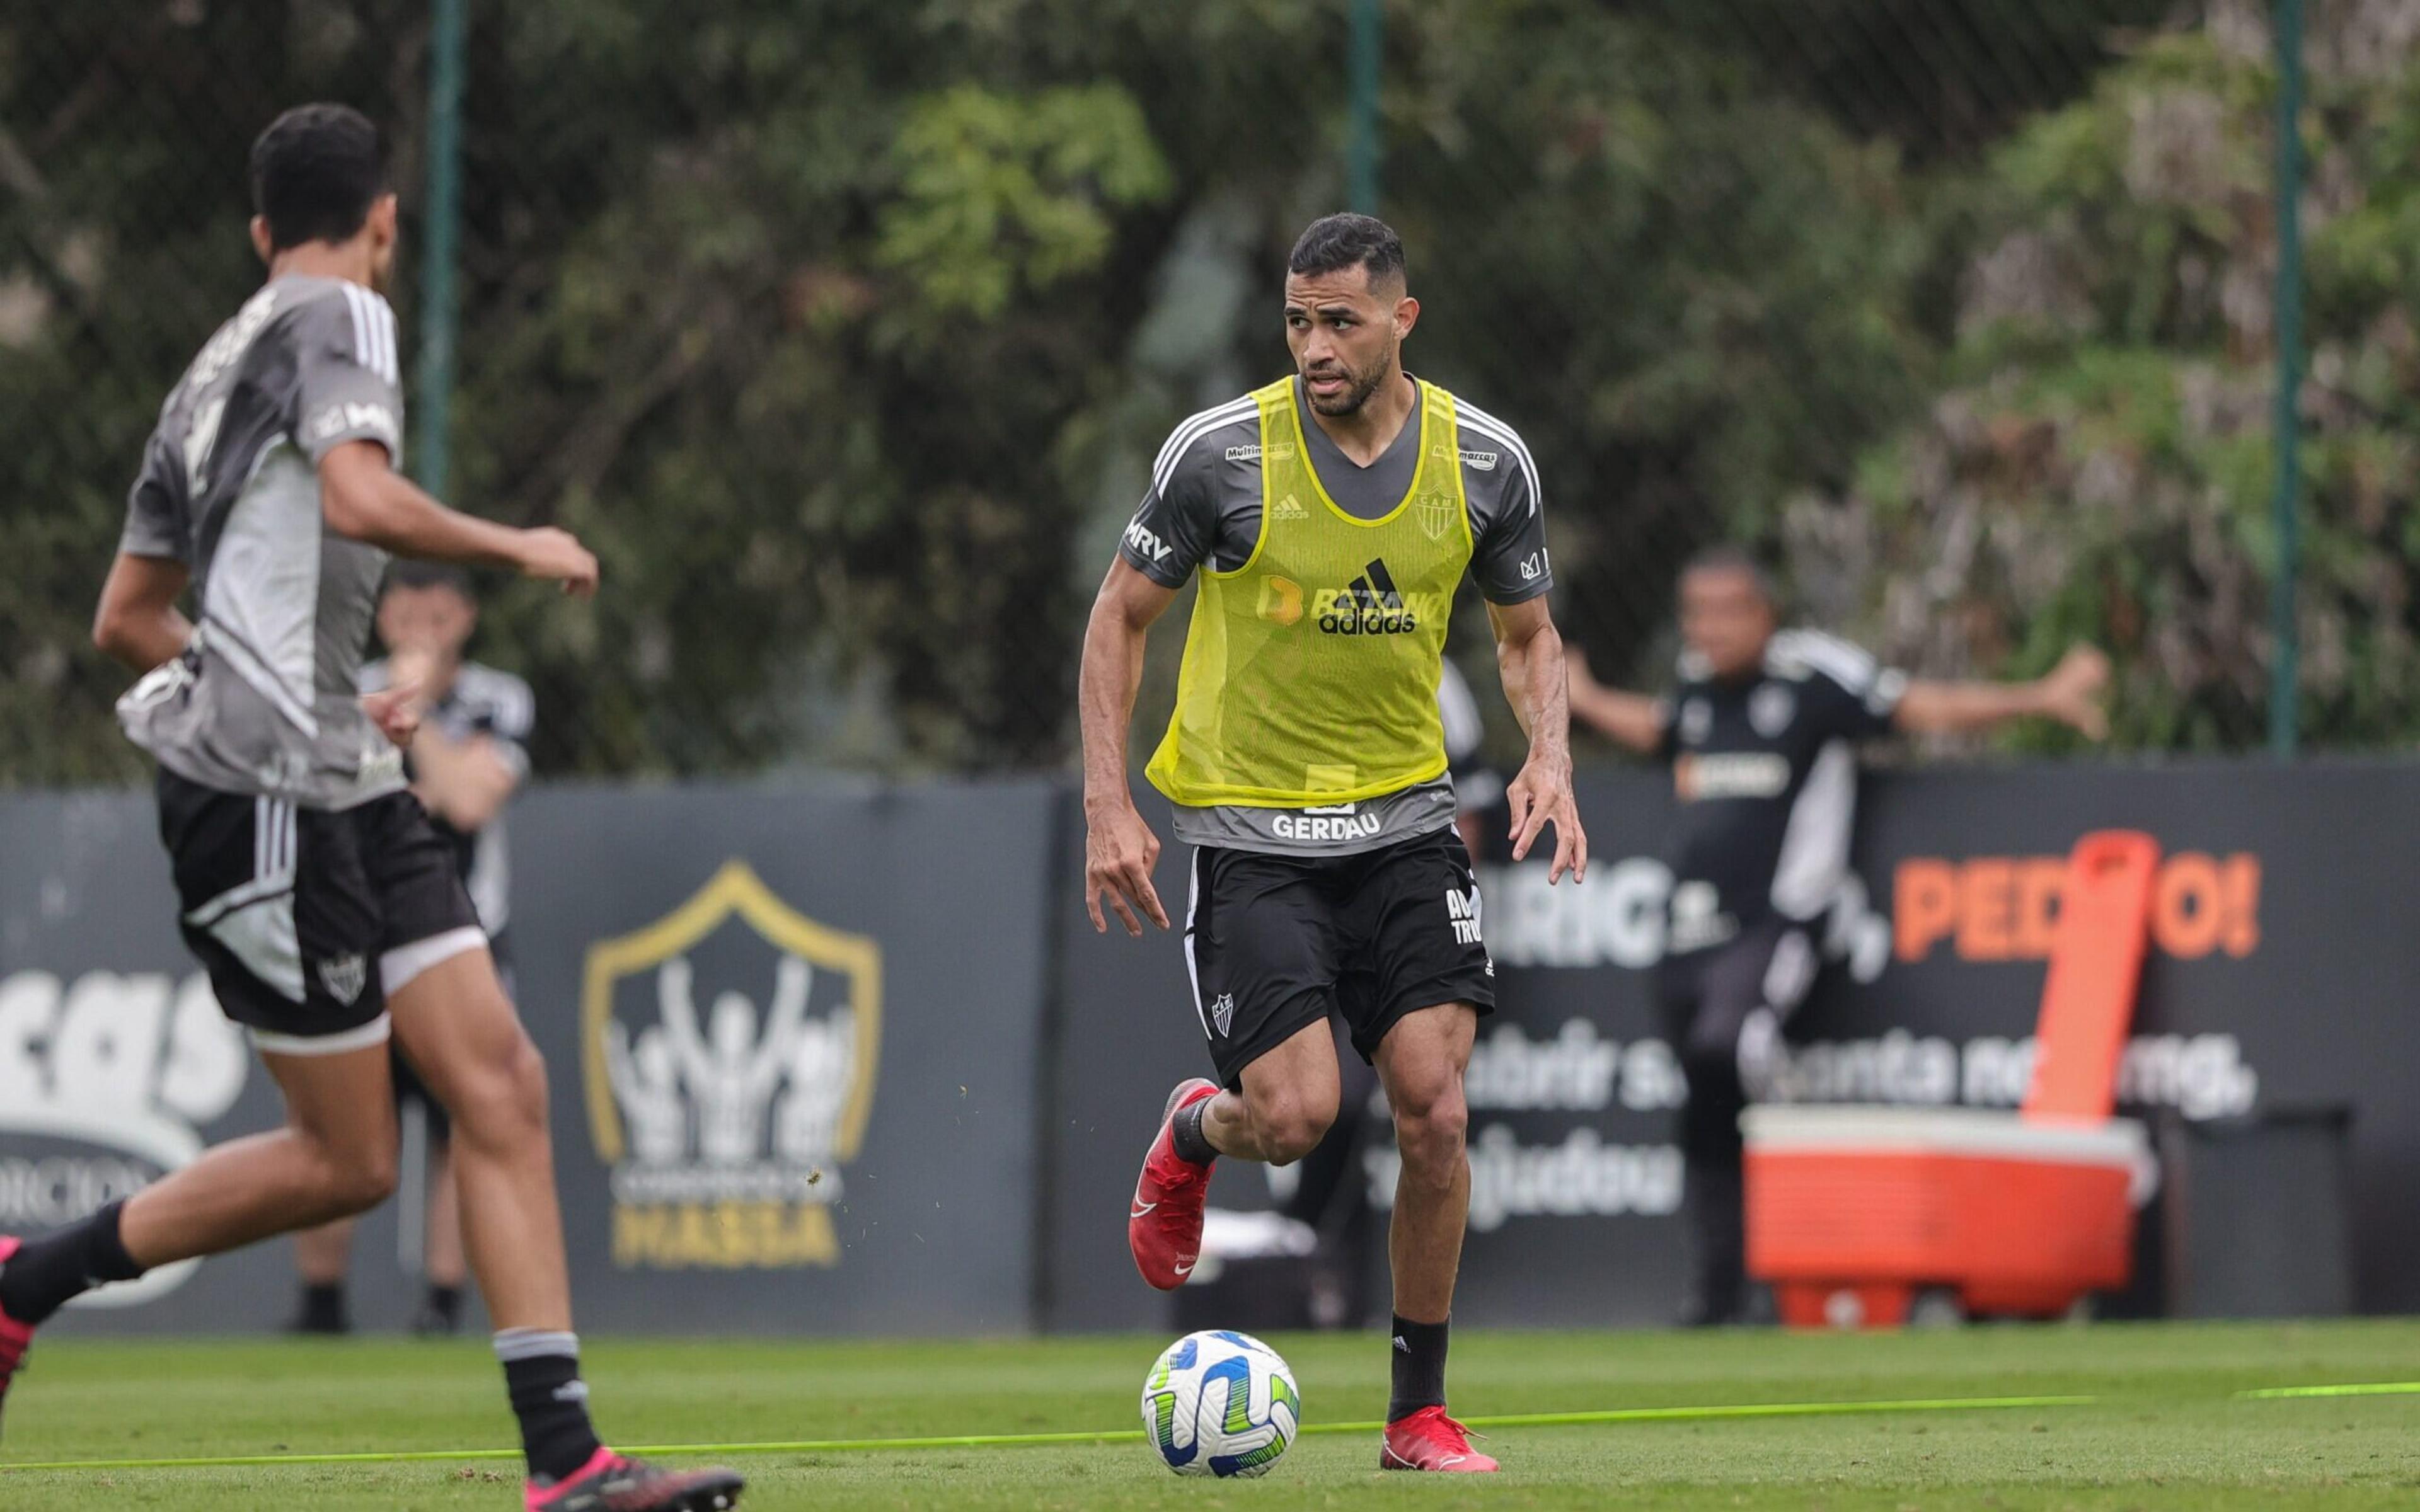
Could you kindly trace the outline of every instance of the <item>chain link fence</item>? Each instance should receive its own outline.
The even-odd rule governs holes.
[[[1077,645],[1093,590],[1171,425],[1284,370],[1276,290],[1292,235],[1345,195],[1350,0],[845,0],[806,8],[722,0],[474,0],[468,8],[450,494],[476,513],[579,531],[603,557],[608,591],[592,606],[491,581],[475,654],[535,683],[542,772],[721,774],[814,764],[906,772],[1056,767],[1073,759]],[[2138,748],[2246,749],[2261,739],[2274,533],[2266,527],[2273,75],[2266,8],[2249,0],[1446,0],[1384,7],[1379,209],[1405,233],[1425,313],[1406,360],[1522,429],[1545,477],[1565,629],[1606,679],[1653,686],[1669,661],[1673,570],[1695,548],[1731,538],[1771,555],[1804,615],[1928,673],[2020,675],[2089,636],[2119,656],[2118,740]],[[0,530],[0,780],[121,781],[139,772],[107,712],[123,679],[84,643],[143,432],[185,361],[258,277],[244,238],[244,149],[277,109],[310,97],[352,101],[391,128],[407,223],[397,314],[415,332],[432,21],[427,0],[132,0],[15,9],[0,20],[0,441],[15,486]],[[2312,291],[2305,732],[2339,746],[2398,741],[2412,726],[2412,352],[2414,4],[2323,0],[2312,19]],[[1178,636],[1158,636],[1144,718],[1167,707]],[[1454,648],[1483,677],[1486,632],[1472,604]]]

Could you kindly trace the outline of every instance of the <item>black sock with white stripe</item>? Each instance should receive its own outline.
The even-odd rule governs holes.
[[[1391,1393],[1386,1419],[1390,1425],[1423,1408],[1445,1404],[1444,1379],[1450,1327],[1449,1322],[1419,1323],[1396,1315],[1391,1319]]]
[[[124,1199],[109,1203],[78,1223],[25,1243],[0,1268],[0,1311],[18,1322],[31,1326],[44,1322],[69,1302],[100,1284],[140,1277],[144,1270],[124,1248],[119,1227]]]
[[[513,1328],[494,1335],[494,1350],[504,1370],[510,1401],[520,1426],[531,1476],[559,1482],[584,1468],[601,1447],[587,1414],[587,1389],[579,1373],[577,1335],[569,1333]]]

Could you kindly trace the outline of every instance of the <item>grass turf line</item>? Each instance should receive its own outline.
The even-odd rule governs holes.
[[[1085,1438],[1001,1455],[974,1448],[766,1454],[747,1460],[749,1512],[1593,1512],[1612,1501],[1668,1512],[1956,1512],[1993,1505],[2012,1512],[2408,1512],[2420,1499],[2420,1412],[2406,1395],[2247,1401],[2239,1391],[2409,1380],[2420,1352],[2420,1324],[1996,1328],[1893,1335],[1456,1333],[1451,1379],[1457,1407],[1475,1417],[1538,1418],[1582,1401],[1626,1412],[1766,1402],[2091,1396],[2090,1409],[1640,1421],[1622,1429],[1512,1424],[1487,1429],[1506,1473],[1465,1486],[1377,1472],[1375,1436],[1308,1435],[1265,1479],[1243,1484],[1176,1478],[1139,1443],[1094,1441],[1092,1431],[1132,1412],[1146,1366],[1166,1340],[1138,1337],[859,1343],[589,1338],[584,1355],[601,1426],[613,1443],[964,1437],[969,1428]],[[482,1343],[225,1341],[122,1342],[81,1338],[73,1320],[41,1342],[36,1371],[12,1390],[1,1456],[39,1462],[363,1450],[411,1455],[500,1440],[507,1428],[494,1364]],[[520,1466],[502,1460],[0,1473],[0,1507],[18,1512],[243,1512],[288,1503],[325,1512],[501,1512],[518,1494]],[[1388,1351],[1373,1335],[1275,1338],[1305,1386],[1311,1411],[1340,1425],[1376,1418],[1388,1396]]]
[[[1600,1410],[1472,1417],[1465,1425],[1473,1428],[1606,1426],[1628,1423],[1712,1421],[1781,1417],[1833,1416],[2080,1407],[2095,1403],[2091,1396],[2022,1396],[1931,1399],[1743,1404]],[[630,1446],[625,1453],[667,1458],[1017,1447],[1144,1442],[1140,1428],[1093,1431]],[[520,1449],[480,1449],[73,1460],[0,1464],[0,1472],[70,1472],[481,1461],[520,1458]],[[1304,1424],[1298,1436],[1380,1432],[1386,1426],[1382,1420]]]

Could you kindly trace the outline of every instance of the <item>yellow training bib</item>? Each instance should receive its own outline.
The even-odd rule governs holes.
[[[1435,385],[1421,383],[1421,452],[1407,497],[1382,519],[1358,520],[1332,502],[1311,465],[1290,378],[1258,391],[1262,483],[1261,532],[1250,558],[1233,573],[1202,569],[1171,726],[1146,770],[1154,785],[1178,804],[1298,808],[1362,801],[1435,779],[1448,770],[1436,695],[1451,603],[1473,552],[1452,397]]]

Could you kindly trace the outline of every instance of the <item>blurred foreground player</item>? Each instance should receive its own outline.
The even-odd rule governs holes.
[[[1764,575],[1745,552],[1721,548],[1696,558],[1680,579],[1683,652],[1675,693],[1661,701],[1596,684],[1582,656],[1571,658],[1573,714],[1621,743],[1670,764],[1679,805],[1667,854],[1673,872],[1666,950],[1653,989],[1667,1034],[1683,1062],[1690,1090],[1680,1121],[1692,1244],[1692,1291],[1683,1321],[1699,1326],[1745,1320],[1741,1112],[1770,1072],[1781,1027],[1810,990],[1820,963],[1819,930],[1846,873],[1856,795],[1856,743],[1896,733],[1957,733],[2031,717],[2057,719],[2097,739],[2106,732],[2100,699],[2109,670],[2100,651],[2078,645],[2043,679],[2013,684],[1922,682],[1880,668],[1866,651],[1824,634],[1779,629],[1776,597]]]
[[[1463,1473],[1496,1469],[1445,1411],[1446,1335],[1469,1202],[1463,1076],[1494,991],[1471,861],[1458,835],[1436,694],[1454,591],[1468,572],[1488,599],[1505,689],[1531,742],[1528,761],[1507,791],[1516,858],[1554,825],[1554,876],[1585,871],[1586,843],[1573,805],[1562,651],[1546,605],[1550,587],[1535,466],[1511,428],[1402,370],[1399,348],[1418,319],[1398,237],[1371,217],[1337,214],[1310,226],[1290,255],[1282,309],[1297,374],[1187,421],[1171,438],[1095,601],[1081,671],[1089,911],[1104,931],[1103,894],[1131,934],[1169,922],[1150,879],[1160,846],[1127,787],[1126,737],[1148,630],[1188,579],[1200,577],[1173,720],[1147,771],[1172,802],[1175,835],[1196,846],[1184,938],[1198,1017],[1222,1084],[1192,1079],[1174,1089],[1134,1194],[1128,1237],[1140,1272],[1157,1288],[1181,1286],[1198,1260],[1212,1163],[1219,1154],[1285,1165],[1308,1155],[1338,1117],[1340,1069],[1328,1016],[1339,1011],[1388,1092],[1403,1162],[1391,1227],[1394,1371],[1382,1467]]]
[[[96,643],[147,674],[118,705],[128,734],[159,761],[159,818],[181,904],[183,932],[228,1016],[244,1025],[287,1105],[285,1128],[222,1145],[73,1226],[29,1241],[0,1239],[0,1389],[23,1363],[35,1327],[89,1288],[366,1210],[392,1192],[397,1152],[387,1041],[396,1039],[453,1116],[465,1229],[529,1461],[524,1506],[534,1512],[703,1512],[734,1504],[741,1480],[728,1471],[670,1472],[636,1463],[601,1446],[590,1425],[578,1361],[548,1134],[545,1069],[504,994],[449,847],[407,789],[401,749],[413,732],[413,687],[361,698],[356,678],[388,553],[509,568],[585,596],[597,588],[597,561],[564,531],[507,529],[449,511],[393,471],[402,442],[395,320],[378,290],[393,266],[397,218],[374,127],[349,108],[313,104],[282,115],[253,147],[254,240],[270,280],[209,342],[167,399],[130,500],[129,521],[96,616]],[[199,625],[176,607],[192,578]]]
[[[503,810],[527,772],[534,702],[528,684],[516,675],[464,658],[479,612],[469,580],[459,568],[400,561],[392,566],[377,609],[377,632],[389,656],[364,668],[361,686],[365,694],[410,687],[420,719],[407,749],[411,790],[451,848],[508,996],[511,993],[508,862]],[[423,1296],[409,1327],[422,1335],[452,1334],[459,1325],[467,1271],[451,1158],[449,1120],[407,1059],[397,1053],[391,1059],[398,1109],[417,1108],[426,1135]],[[356,1220],[349,1217],[294,1236],[302,1293],[293,1332],[311,1334],[349,1332],[346,1288]]]

